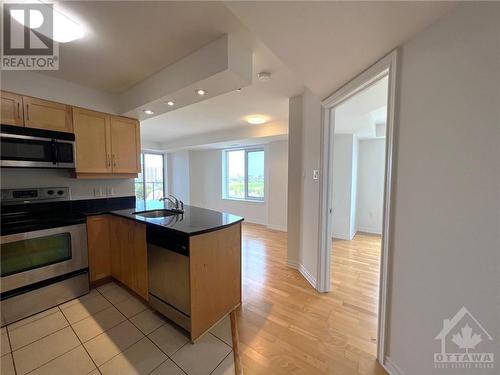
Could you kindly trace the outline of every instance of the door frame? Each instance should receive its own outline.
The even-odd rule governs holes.
[[[317,291],[322,292],[330,292],[330,265],[331,259],[330,250],[332,238],[332,200],[333,174],[334,120],[334,116],[331,115],[335,107],[371,85],[383,77],[388,75],[388,100],[387,111],[384,198],[382,239],[380,269],[378,325],[377,357],[380,363],[384,365],[385,347],[385,339],[387,332],[387,315],[389,287],[388,279],[391,243],[390,233],[392,232],[391,211],[393,196],[393,170],[394,148],[394,133],[397,63],[398,50],[394,50],[322,101],[323,109],[323,118],[322,131],[323,139],[321,147],[321,172],[324,177],[320,185],[320,253],[318,259],[318,280]]]

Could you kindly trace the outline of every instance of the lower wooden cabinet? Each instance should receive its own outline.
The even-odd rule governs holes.
[[[87,218],[87,240],[88,248],[90,281],[95,282],[111,275],[111,262],[110,241],[109,220],[107,215],[100,215],[96,216],[91,216]]]
[[[118,280],[145,299],[148,300],[148,282],[147,259],[146,226],[137,222],[116,216],[109,215],[110,250],[111,252],[111,275]]]
[[[148,296],[147,244],[146,239],[146,228],[144,224],[113,215],[96,215],[87,218],[87,228],[90,281],[95,282],[107,277],[112,276],[142,297],[147,300]]]

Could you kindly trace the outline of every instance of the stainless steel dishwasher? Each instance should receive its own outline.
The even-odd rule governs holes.
[[[148,228],[147,236],[148,238],[148,263],[149,285],[149,301],[152,307],[185,329],[189,331],[191,327],[190,320],[190,288],[189,265],[189,238],[169,234],[162,228]]]

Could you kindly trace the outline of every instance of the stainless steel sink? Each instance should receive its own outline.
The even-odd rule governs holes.
[[[135,212],[132,214],[148,218],[158,218],[172,216],[180,214],[184,213],[183,212],[179,210],[157,209],[159,210],[151,210]]]

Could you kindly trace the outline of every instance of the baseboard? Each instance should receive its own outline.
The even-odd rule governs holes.
[[[299,264],[298,267],[299,272],[300,272],[307,281],[316,289],[316,278],[311,275],[305,267],[301,264]]]
[[[289,260],[287,260],[287,266],[294,269],[298,269],[299,265],[299,263],[295,261]]]
[[[368,227],[358,227],[357,230],[358,231],[367,233],[380,235],[382,234],[381,230],[376,229]]]
[[[268,229],[280,231],[285,232],[287,232],[287,228],[286,226],[282,226],[278,225],[268,224],[267,227]]]
[[[344,240],[351,240],[350,236],[345,234],[339,233],[333,233],[332,236],[334,238]]]
[[[387,356],[386,356],[382,365],[389,375],[405,375],[405,373]]]

